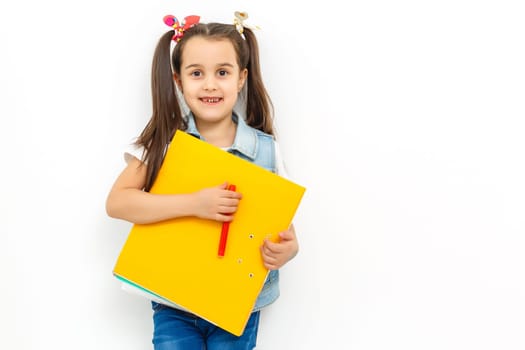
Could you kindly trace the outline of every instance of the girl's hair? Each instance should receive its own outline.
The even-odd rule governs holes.
[[[196,36],[203,37],[210,40],[228,40],[232,43],[236,53],[238,66],[242,70],[247,68],[248,72],[246,100],[246,123],[251,126],[266,133],[273,135],[273,106],[270,98],[264,86],[260,69],[258,44],[254,33],[248,28],[244,28],[244,40],[234,25],[218,23],[199,23],[184,32],[184,35],[174,48],[170,63],[170,45],[174,34],[173,30],[166,32],[159,40],[153,58],[151,84],[153,109],[151,118],[139,136],[135,144],[144,147],[143,163],[147,163],[147,172],[145,190],[149,191],[157,175],[163,160],[165,149],[177,129],[185,130],[187,127],[176,92],[173,73],[180,75],[182,54],[188,40]]]

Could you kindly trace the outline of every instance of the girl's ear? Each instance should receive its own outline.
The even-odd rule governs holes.
[[[245,69],[241,70],[239,77],[238,87],[238,91],[239,93],[242,89],[246,81],[248,75],[248,71],[246,67]]]
[[[182,84],[180,79],[176,73],[174,73],[173,76],[174,82],[175,82],[177,87],[181,93],[183,93]]]

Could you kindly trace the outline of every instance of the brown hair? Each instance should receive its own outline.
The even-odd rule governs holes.
[[[212,40],[228,40],[232,43],[235,50],[240,70],[247,68],[248,72],[246,104],[246,123],[252,127],[272,135],[274,134],[273,125],[273,105],[263,83],[260,69],[258,44],[254,33],[248,28],[244,29],[244,40],[236,29],[234,25],[218,23],[200,23],[187,30],[181,40],[176,44],[170,61],[170,46],[174,31],[168,31],[160,38],[154,53],[151,76],[152,101],[153,109],[151,118],[137,139],[136,144],[145,148],[143,160],[147,165],[147,173],[145,190],[149,191],[157,175],[163,160],[165,148],[177,129],[183,130],[187,128],[186,122],[183,118],[180,104],[176,94],[175,84],[173,78],[173,72],[180,76],[181,58],[186,42],[196,35]]]

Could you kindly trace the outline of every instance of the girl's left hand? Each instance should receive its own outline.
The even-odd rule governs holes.
[[[262,256],[265,267],[271,270],[276,270],[280,268],[290,260],[295,257],[299,249],[298,243],[293,225],[291,225],[289,229],[278,234],[280,239],[277,243],[266,239],[261,247]]]

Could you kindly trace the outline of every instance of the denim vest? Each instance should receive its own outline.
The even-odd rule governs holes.
[[[244,120],[233,113],[232,118],[237,125],[236,135],[233,143],[228,152],[258,165],[273,172],[276,172],[275,151],[274,140],[272,136],[261,131],[248,126]],[[272,270],[269,273],[262,289],[256,301],[253,311],[257,311],[266,306],[274,302],[279,296],[279,270]],[[205,141],[198,131],[195,123],[194,116],[190,113],[187,117],[188,126],[186,132],[200,139]]]

